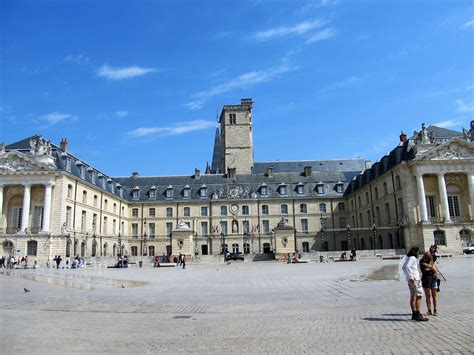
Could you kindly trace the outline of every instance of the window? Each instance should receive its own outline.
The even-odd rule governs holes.
[[[68,185],[67,197],[70,198],[72,198],[73,192],[73,187],[72,185]]]
[[[149,194],[149,198],[151,199],[155,199],[156,197],[156,189],[152,188],[151,190],[150,188]]]
[[[104,217],[103,224],[103,234],[106,235],[107,233],[107,217]]]
[[[376,214],[375,218],[376,216],[377,225],[379,225],[380,227],[381,223],[381,219],[380,208],[378,207],[376,207]]]
[[[344,193],[343,192],[343,184],[341,183],[337,183],[336,186],[336,192],[340,194]]]
[[[36,256],[37,254],[37,241],[28,241],[27,244],[27,255],[30,256]]]
[[[304,184],[300,183],[297,186],[297,194],[302,195],[305,193]]]
[[[260,194],[263,196],[267,196],[268,194],[268,188],[266,184],[262,184],[260,188]]]
[[[225,206],[221,206],[220,208],[221,212],[221,216],[227,216],[227,207]]]
[[[284,184],[280,184],[279,187],[279,191],[280,195],[287,195],[287,186]]]
[[[190,215],[190,207],[184,207],[183,211],[183,215],[186,217],[189,217]]]
[[[34,208],[33,217],[33,228],[39,230],[42,228],[43,224],[43,218],[44,208],[39,206],[35,206]]]
[[[149,208],[148,215],[150,217],[154,217],[156,216],[156,212],[155,208]]]
[[[66,209],[66,218],[65,225],[66,223],[65,227],[68,228],[71,226],[71,215],[72,211],[71,207],[67,206]],[[20,215],[21,217],[21,212]]]
[[[371,212],[370,210],[367,210],[367,217],[368,225],[370,225],[372,223]]]
[[[221,231],[225,236],[228,232],[228,228],[227,221],[222,221],[220,223],[221,227]]]
[[[316,186],[316,190],[317,194],[324,194],[325,190],[324,192],[324,184],[322,183],[318,183]]]
[[[131,256],[138,256],[138,247],[136,246],[132,246],[131,249]]]
[[[384,196],[387,196],[388,194],[388,189],[387,184],[385,181],[383,184],[383,188]]]
[[[139,199],[139,189],[134,189],[132,192],[132,198],[136,200]]]
[[[339,227],[342,228],[346,228],[347,224],[346,218],[344,217],[339,217]]]
[[[132,228],[131,232],[132,234],[132,238],[137,238],[138,236],[138,223],[132,223]]]
[[[328,225],[327,224],[327,218],[321,218],[320,221],[321,228],[322,228],[326,229]]]
[[[446,245],[446,240],[444,231],[440,230],[436,230],[433,232],[434,236],[434,241],[436,245]]]
[[[324,203],[320,203],[319,206],[320,213],[326,213],[326,204]]]
[[[124,206],[122,206],[121,209],[121,214],[123,217],[124,213]]]
[[[344,212],[345,210],[345,204],[343,202],[339,202],[338,205],[338,211],[340,212]]]
[[[92,184],[96,184],[96,174],[97,173],[93,172],[91,174],[91,182]]]
[[[93,206],[96,207],[97,207],[98,201],[98,196],[96,195],[94,195],[93,200]]]
[[[250,244],[248,243],[244,243],[244,254],[249,254],[250,252]]]
[[[107,211],[108,209],[108,201],[106,198],[104,201],[104,211]]]
[[[362,227],[364,223],[363,224],[363,220],[362,213],[359,213],[359,222]],[[371,221],[367,222],[370,223],[370,222]]]
[[[95,233],[96,233],[97,223],[97,214],[93,214],[92,225],[92,232]]]
[[[249,214],[249,206],[245,205],[243,206],[242,207],[242,215],[248,216]]]
[[[173,198],[173,187],[169,186],[166,190],[165,194],[166,198],[170,199]]]
[[[233,253],[238,253],[239,251],[239,244],[234,243],[233,245],[232,243],[232,247]]]
[[[352,217],[352,225],[355,226],[356,226],[356,222],[354,214]]]
[[[119,195],[122,199],[123,197],[123,189],[120,185],[118,188],[119,188]]]
[[[377,200],[379,198],[378,189],[377,187],[374,188],[374,192],[375,200]]]
[[[148,255],[151,256],[155,256],[155,247],[153,246],[148,246]]]
[[[133,217],[137,218],[138,216],[138,210],[139,212],[138,208],[133,208],[132,211],[132,217]]]
[[[270,233],[269,221],[267,220],[262,220],[263,233],[266,234]]]
[[[113,213],[116,214],[117,213],[116,208],[117,210],[117,206],[115,202],[113,205]]]
[[[243,221],[242,223],[243,233],[249,233],[250,231],[250,226],[249,221]]]
[[[208,222],[201,222],[201,235],[203,236],[207,236],[208,234]]]
[[[202,186],[200,189],[200,197],[202,198],[206,198],[208,194],[208,191],[206,186]]]
[[[288,206],[287,204],[283,204],[280,206],[280,210],[281,214],[288,214]]]
[[[304,233],[308,233],[308,219],[301,219],[301,231]]]
[[[183,190],[183,197],[187,199],[189,199],[191,195],[191,189],[189,187],[185,187]]]
[[[121,222],[120,233],[123,234],[124,234],[124,222],[123,221]]]
[[[171,234],[172,230],[172,223],[168,222],[166,224],[166,234],[169,235]]]
[[[70,172],[71,170],[71,159],[67,157],[66,160],[66,170]]]
[[[81,231],[85,231],[86,227],[86,211],[82,211],[81,216]]]
[[[229,116],[229,123],[232,125],[236,124],[236,114],[234,113],[230,113]]]
[[[459,199],[457,195],[448,195],[448,205],[450,217],[459,217],[460,215]]]
[[[428,216],[428,218],[435,218],[436,216],[436,212],[435,201],[434,196],[426,196],[426,201]]]
[[[79,165],[80,177],[83,179],[85,179],[85,174],[86,170],[84,166],[81,164]]]
[[[173,208],[169,207],[167,208],[166,209],[166,216],[169,217],[173,217]]]
[[[307,204],[300,204],[300,213],[307,213]]]
[[[264,215],[268,215],[269,213],[269,206],[267,205],[262,205],[262,214]]]
[[[367,191],[365,194],[366,202],[366,204],[369,204],[370,200],[369,199],[369,194]]]
[[[386,203],[385,206],[386,222],[388,224],[390,224],[391,220],[390,209],[389,203]]]
[[[403,201],[402,198],[398,198],[398,202],[399,216],[402,218],[404,218],[405,214],[404,213]]]
[[[309,252],[309,242],[303,242],[302,244],[303,252],[307,252],[305,253]]]
[[[87,204],[87,191],[84,190],[83,192],[82,199],[82,203]]]
[[[357,202],[359,209],[361,206],[361,198],[359,195],[357,198],[358,204]]]
[[[102,188],[105,189],[106,189],[106,181],[105,176],[102,176]]]
[[[397,190],[400,190],[402,188],[401,185],[401,180],[399,175],[396,175],[395,178],[395,185]]]
[[[208,207],[204,206],[201,207],[201,211],[200,215],[203,216],[207,216],[208,214]]]
[[[113,219],[112,224],[112,235],[116,235],[116,219]]]
[[[110,186],[110,190],[112,193],[113,195],[115,191],[115,186],[112,180],[109,181]]]
[[[148,234],[150,238],[154,238],[156,233],[155,224],[156,223],[148,223]]]

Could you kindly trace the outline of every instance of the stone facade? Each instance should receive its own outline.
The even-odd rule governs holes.
[[[203,176],[197,168],[191,176],[161,177],[141,177],[137,172],[126,178],[110,177],[67,152],[67,143],[64,139],[58,147],[38,135],[6,146],[0,144],[0,255],[27,255],[40,261],[51,260],[56,254],[65,257],[79,255],[91,258],[115,257],[120,254],[152,259],[156,255],[176,255],[182,252],[195,260],[225,252],[243,252],[252,257],[262,254],[271,254],[277,258],[298,252],[349,250],[353,248],[380,253],[389,250],[401,254],[407,246],[417,245],[424,249],[437,242],[441,250],[460,253],[464,244],[471,242],[474,205],[474,148],[469,135],[433,127],[424,128],[411,139],[404,137],[396,148],[370,167],[363,159],[324,161],[280,162],[254,162],[251,123],[251,100],[242,100],[241,104],[224,106],[221,116],[221,136],[216,137],[217,148],[222,148],[221,154],[214,148],[214,157],[221,158],[225,174],[209,170]]]

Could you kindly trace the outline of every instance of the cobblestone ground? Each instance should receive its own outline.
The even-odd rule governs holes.
[[[453,257],[440,260],[439,267],[448,281],[441,284],[439,316],[430,318],[429,322],[411,322],[408,300],[409,293],[406,283],[394,280],[399,262],[395,260],[366,259],[355,262],[291,264],[267,262],[257,263],[234,262],[230,265],[216,264],[188,264],[186,269],[170,268],[150,268],[109,269],[91,268],[79,270],[16,270],[8,273],[0,268],[0,324],[1,354],[135,353],[149,353],[304,353],[361,354],[474,353],[473,314],[474,257]],[[24,286],[32,292],[23,292]]]

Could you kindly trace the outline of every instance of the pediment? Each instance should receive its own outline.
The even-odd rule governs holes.
[[[11,151],[0,155],[0,173],[16,172],[33,171],[44,171],[53,170],[53,167],[50,165],[42,163],[37,161],[32,157],[17,151]]]
[[[460,160],[474,160],[474,144],[460,139],[455,138],[447,142],[433,148],[424,153],[423,155],[415,160],[425,160],[437,161]]]

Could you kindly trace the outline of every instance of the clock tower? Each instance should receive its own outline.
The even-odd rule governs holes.
[[[224,106],[219,119],[221,135],[221,172],[228,173],[229,169],[235,169],[236,174],[250,174],[254,164],[252,125],[252,99],[242,99],[240,105],[226,105]]]

